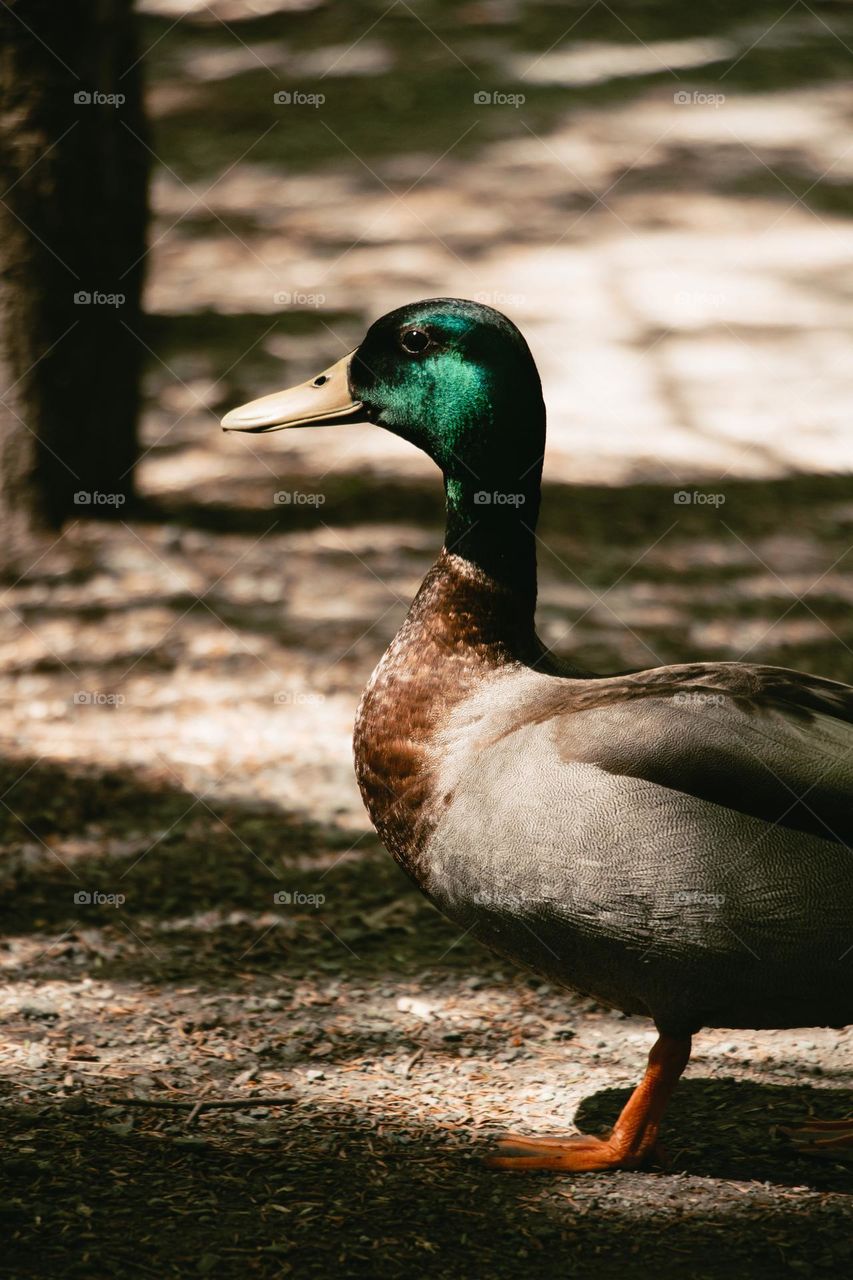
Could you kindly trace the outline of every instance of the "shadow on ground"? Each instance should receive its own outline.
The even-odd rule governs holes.
[[[710,1277],[745,1274],[775,1280],[795,1258],[808,1258],[808,1274],[837,1274],[850,1252],[849,1174],[767,1154],[775,1144],[765,1133],[750,1162],[740,1149],[758,1111],[782,1120],[805,1104],[809,1090],[744,1089],[699,1081],[686,1086],[671,1128],[680,1130],[691,1112],[710,1116],[704,1127],[686,1125],[683,1172],[574,1177],[500,1174],[488,1171],[460,1134],[338,1107],[321,1111],[297,1104],[263,1124],[261,1138],[228,1120],[205,1120],[191,1130],[138,1113],[108,1109],[76,1099],[58,1107],[2,1107],[10,1144],[3,1162],[6,1265],[14,1275],[259,1275],[474,1276],[531,1270],[548,1276],[575,1272],[607,1277],[676,1273]],[[797,1197],[765,1179],[799,1184]]]
[[[467,964],[480,949],[458,940],[458,932],[429,906],[370,834],[327,826],[267,805],[242,804],[184,790],[171,782],[122,770],[66,768],[54,763],[18,760],[0,764],[0,840],[6,851],[0,926],[9,963],[15,947],[28,939],[27,964],[30,975],[73,975],[93,963],[99,978],[192,981],[212,985],[240,981],[246,972],[286,972],[292,983],[305,974],[346,972],[364,975],[396,966],[397,976],[416,973],[453,946],[450,968]]]
[[[630,665],[741,658],[812,671],[835,679],[853,681],[850,574],[853,509],[849,476],[794,475],[758,481],[734,479],[682,491],[676,484],[638,484],[621,487],[545,483],[538,539],[540,586],[539,621],[545,641],[560,651],[569,648],[581,664],[602,672]],[[353,531],[361,530],[358,555],[378,579],[386,582],[397,568],[421,577],[442,545],[443,497],[439,480],[389,479],[366,471],[325,477],[323,507],[273,506],[268,484],[237,476],[151,502],[139,512],[142,524],[258,537],[334,531],[339,544],[320,554],[345,559]],[[226,583],[210,596],[231,625],[251,630],[256,616],[252,609],[229,607]],[[311,476],[292,466],[280,484],[311,488]],[[432,549],[411,548],[407,536],[413,528],[431,533]],[[676,501],[676,494],[704,498],[706,490],[721,491],[721,504]],[[376,550],[362,548],[374,526]],[[376,619],[357,615],[355,621],[366,628]],[[394,526],[401,530],[395,547]]]

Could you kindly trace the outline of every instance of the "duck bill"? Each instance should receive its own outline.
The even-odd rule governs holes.
[[[354,351],[311,380],[291,388],[262,397],[228,412],[222,420],[222,429],[249,432],[263,432],[301,426],[317,426],[363,420],[363,405],[352,396],[350,385],[350,367]]]

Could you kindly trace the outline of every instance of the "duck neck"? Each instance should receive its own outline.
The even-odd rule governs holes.
[[[514,629],[519,639],[533,634],[537,587],[535,532],[540,502],[540,467],[535,469],[521,481],[484,480],[479,478],[445,480],[447,514],[444,553],[458,557],[472,567],[483,584],[483,610],[490,610],[489,598],[501,598],[514,617]],[[507,610],[503,606],[498,612],[504,616]]]

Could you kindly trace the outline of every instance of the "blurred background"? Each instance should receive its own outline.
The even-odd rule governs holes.
[[[452,1083],[460,1052],[455,1000],[486,1000],[467,1058],[483,1053],[483,1031],[516,1036],[520,1071],[530,988],[458,936],[412,893],[374,841],[352,777],[350,738],[357,698],[442,542],[441,479],[425,457],[371,426],[236,437],[217,428],[226,408],[310,377],[356,346],[371,320],[406,301],[438,295],[475,298],[506,312],[526,334],[541,372],[549,420],[540,549],[540,632],[547,643],[598,670],[687,660],[748,658],[853,681],[853,562],[851,298],[853,294],[853,11],[848,3],[645,3],[399,0],[138,0],[132,40],[104,93],[142,76],[146,119],[114,113],[117,152],[149,168],[150,218],[145,246],[98,283],[108,293],[146,272],[139,316],[113,307],[129,366],[109,397],[131,403],[138,360],[142,390],[137,463],[109,510],[79,503],[7,575],[0,614],[8,913],[8,1079],[62,1099],[139,1078],[139,1089],[228,1088],[237,1068],[254,1070],[237,1091],[330,1075],[317,1093],[339,1102],[355,1050],[374,1061],[408,1035],[412,1054],[431,1043],[454,1122],[466,1124],[483,1098]],[[143,1011],[159,1001],[165,1025],[187,1004],[251,984],[279,1008],[316,1002],[331,1025],[278,1039],[261,1004],[229,1060],[215,1037],[207,1059],[172,1041],[145,1042]],[[686,1144],[709,1177],[746,1177],[766,1130],[767,1088],[796,1114],[794,1037],[778,1059],[769,1037],[710,1036],[704,1075],[714,1076],[737,1053],[754,1073],[753,1119],[720,1157],[698,1117]],[[530,1099],[510,1094],[513,1119],[548,1124],[555,1104],[631,1079],[648,1029],[639,1024],[623,1071],[624,1023],[579,1004],[576,1054],[591,1055],[569,1089],[561,1047]],[[73,1062],[44,1050],[21,1009],[46,1008],[40,1028],[78,1019],[95,1058]],[[808,1032],[796,1050],[848,1084],[853,1057],[846,1033]],[[112,1044],[110,1029],[86,1030],[118,988],[129,1021]],[[272,903],[281,888],[325,895],[323,919]],[[554,1044],[567,1019],[565,996],[540,994]],[[790,1247],[815,1232],[805,1198],[802,1222],[788,1203]],[[72,896],[100,889],[126,898],[118,912]],[[411,1012],[423,988],[441,992],[444,1012]],[[119,366],[106,357],[86,376],[94,391]],[[708,1221],[726,1211],[719,1187],[708,1192]],[[356,1000],[364,1000],[375,1022],[352,1029]],[[694,1100],[694,1114],[723,1105],[715,1093]],[[118,172],[105,152],[92,171]]]

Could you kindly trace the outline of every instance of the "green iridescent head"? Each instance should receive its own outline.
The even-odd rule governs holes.
[[[356,350],[307,383],[262,398],[228,413],[222,423],[226,429],[259,432],[288,427],[326,425],[371,421],[414,444],[432,458],[444,473],[448,513],[446,545],[498,575],[531,575],[533,529],[537,519],[545,429],[545,413],[537,369],[523,336],[505,316],[485,305],[459,299],[433,299],[404,306],[375,321]]]
[[[515,483],[541,460],[544,444],[544,411],[538,374],[527,344],[517,328],[499,312],[478,303],[454,299],[436,299],[408,305],[384,316],[372,326],[354,355],[350,367],[350,384],[354,397],[363,404],[367,418],[423,449],[438,465],[449,482]]]
[[[255,431],[369,420],[418,446],[438,464],[448,482],[468,488],[471,482],[510,486],[539,479],[544,442],[544,408],[536,366],[521,332],[503,315],[488,306],[461,299],[432,299],[398,308],[375,322],[356,351],[307,383],[257,400],[230,412],[222,422],[227,429]]]

